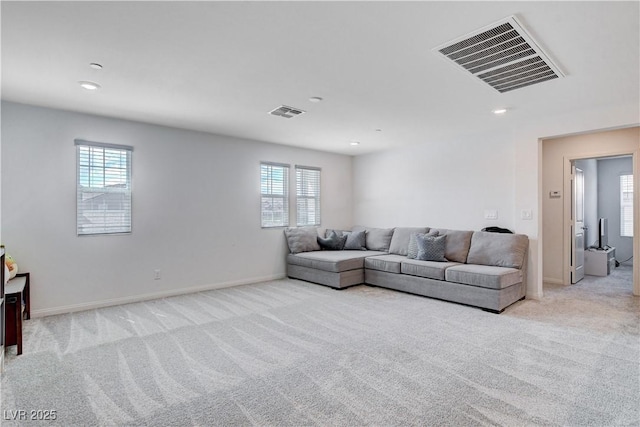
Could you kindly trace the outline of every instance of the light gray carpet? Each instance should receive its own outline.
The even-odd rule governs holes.
[[[623,265],[614,269],[610,275],[603,277],[587,276],[575,285],[567,286],[548,284],[544,284],[544,298],[540,301],[529,301],[525,304],[518,304],[508,311],[509,315],[530,319],[534,319],[542,322],[569,326],[596,331],[618,333],[627,333],[640,336],[640,297],[633,297],[632,265]]]
[[[631,306],[630,324],[618,325],[605,331],[541,320],[527,314],[526,305],[541,303],[525,300],[500,316],[459,305],[366,286],[340,291],[295,280],[283,280],[26,321],[24,352],[20,357],[9,354],[1,384],[3,425],[20,425],[275,425],[385,426],[400,425],[499,425],[512,426],[545,425],[582,426],[640,425],[640,337],[637,326],[638,305]],[[16,410],[56,410],[56,422],[6,420],[8,414]]]

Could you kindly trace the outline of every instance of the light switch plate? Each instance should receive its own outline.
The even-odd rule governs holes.
[[[530,209],[525,209],[521,210],[521,219],[524,220],[532,220],[533,218],[532,210]]]
[[[484,217],[485,219],[494,220],[498,219],[498,211],[496,210],[485,210],[484,215]]]

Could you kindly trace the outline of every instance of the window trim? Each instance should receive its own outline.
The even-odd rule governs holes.
[[[633,213],[634,205],[634,190],[633,192],[634,181],[632,173],[622,173],[619,178],[620,210],[620,237],[634,237],[634,211]],[[625,208],[630,208],[631,212],[630,219],[625,222]],[[624,201],[624,193],[630,193],[630,200]],[[629,187],[631,191],[625,191],[625,184]],[[623,183],[623,179],[628,182]],[[630,225],[630,228],[626,227]]]
[[[74,144],[76,148],[76,234],[78,237],[97,236],[130,235],[133,229],[132,172],[133,154],[134,148],[131,146],[75,139]],[[100,192],[109,193],[125,194],[128,198],[129,205],[128,210],[128,229],[124,229],[111,232],[107,231],[95,232],[80,232],[80,227],[78,222],[79,214],[81,210],[79,206],[81,193],[86,193],[97,192],[94,190],[88,191],[84,191],[80,185],[80,172],[81,168],[80,157],[80,151],[81,147],[87,147],[125,151],[127,158],[126,179],[127,183],[127,187],[120,189],[111,188]]]
[[[284,228],[289,227],[291,215],[290,202],[290,165],[283,163],[264,161],[260,161],[260,224],[262,229]],[[285,194],[281,196],[279,195],[273,195],[273,193],[262,193],[262,167],[267,166],[283,168],[286,172],[285,182],[283,188]],[[264,220],[264,213],[262,209],[263,197],[279,198],[284,200],[283,206],[286,208],[286,221],[283,221],[283,224],[273,225],[265,225]]]

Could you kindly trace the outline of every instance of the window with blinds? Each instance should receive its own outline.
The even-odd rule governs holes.
[[[285,227],[289,225],[289,166],[282,164],[261,162],[260,184],[261,188],[261,225],[263,228],[274,227]]]
[[[77,164],[77,235],[93,235],[123,233],[130,233],[132,228],[131,213],[132,209],[131,170],[132,147],[118,145],[76,140]]]
[[[620,233],[622,237],[633,237],[633,175],[620,175],[620,200],[621,222],[621,229]]]
[[[297,226],[319,226],[321,222],[320,213],[320,178],[321,170],[317,168],[300,166],[296,166],[296,206]]]

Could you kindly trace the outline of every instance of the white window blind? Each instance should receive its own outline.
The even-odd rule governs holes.
[[[132,147],[118,145],[76,140],[77,164],[77,235],[89,235],[123,233],[131,233],[131,216],[132,205],[131,182],[131,167]]]
[[[321,222],[320,213],[320,178],[321,170],[317,168],[300,166],[296,166],[296,190],[297,196],[296,200],[297,226],[319,226]]]
[[[620,233],[622,237],[633,237],[633,175],[620,175],[620,190],[621,224],[621,229]]]
[[[285,227],[289,225],[289,165],[262,162],[260,182],[261,188],[261,224],[263,228],[272,227]]]

